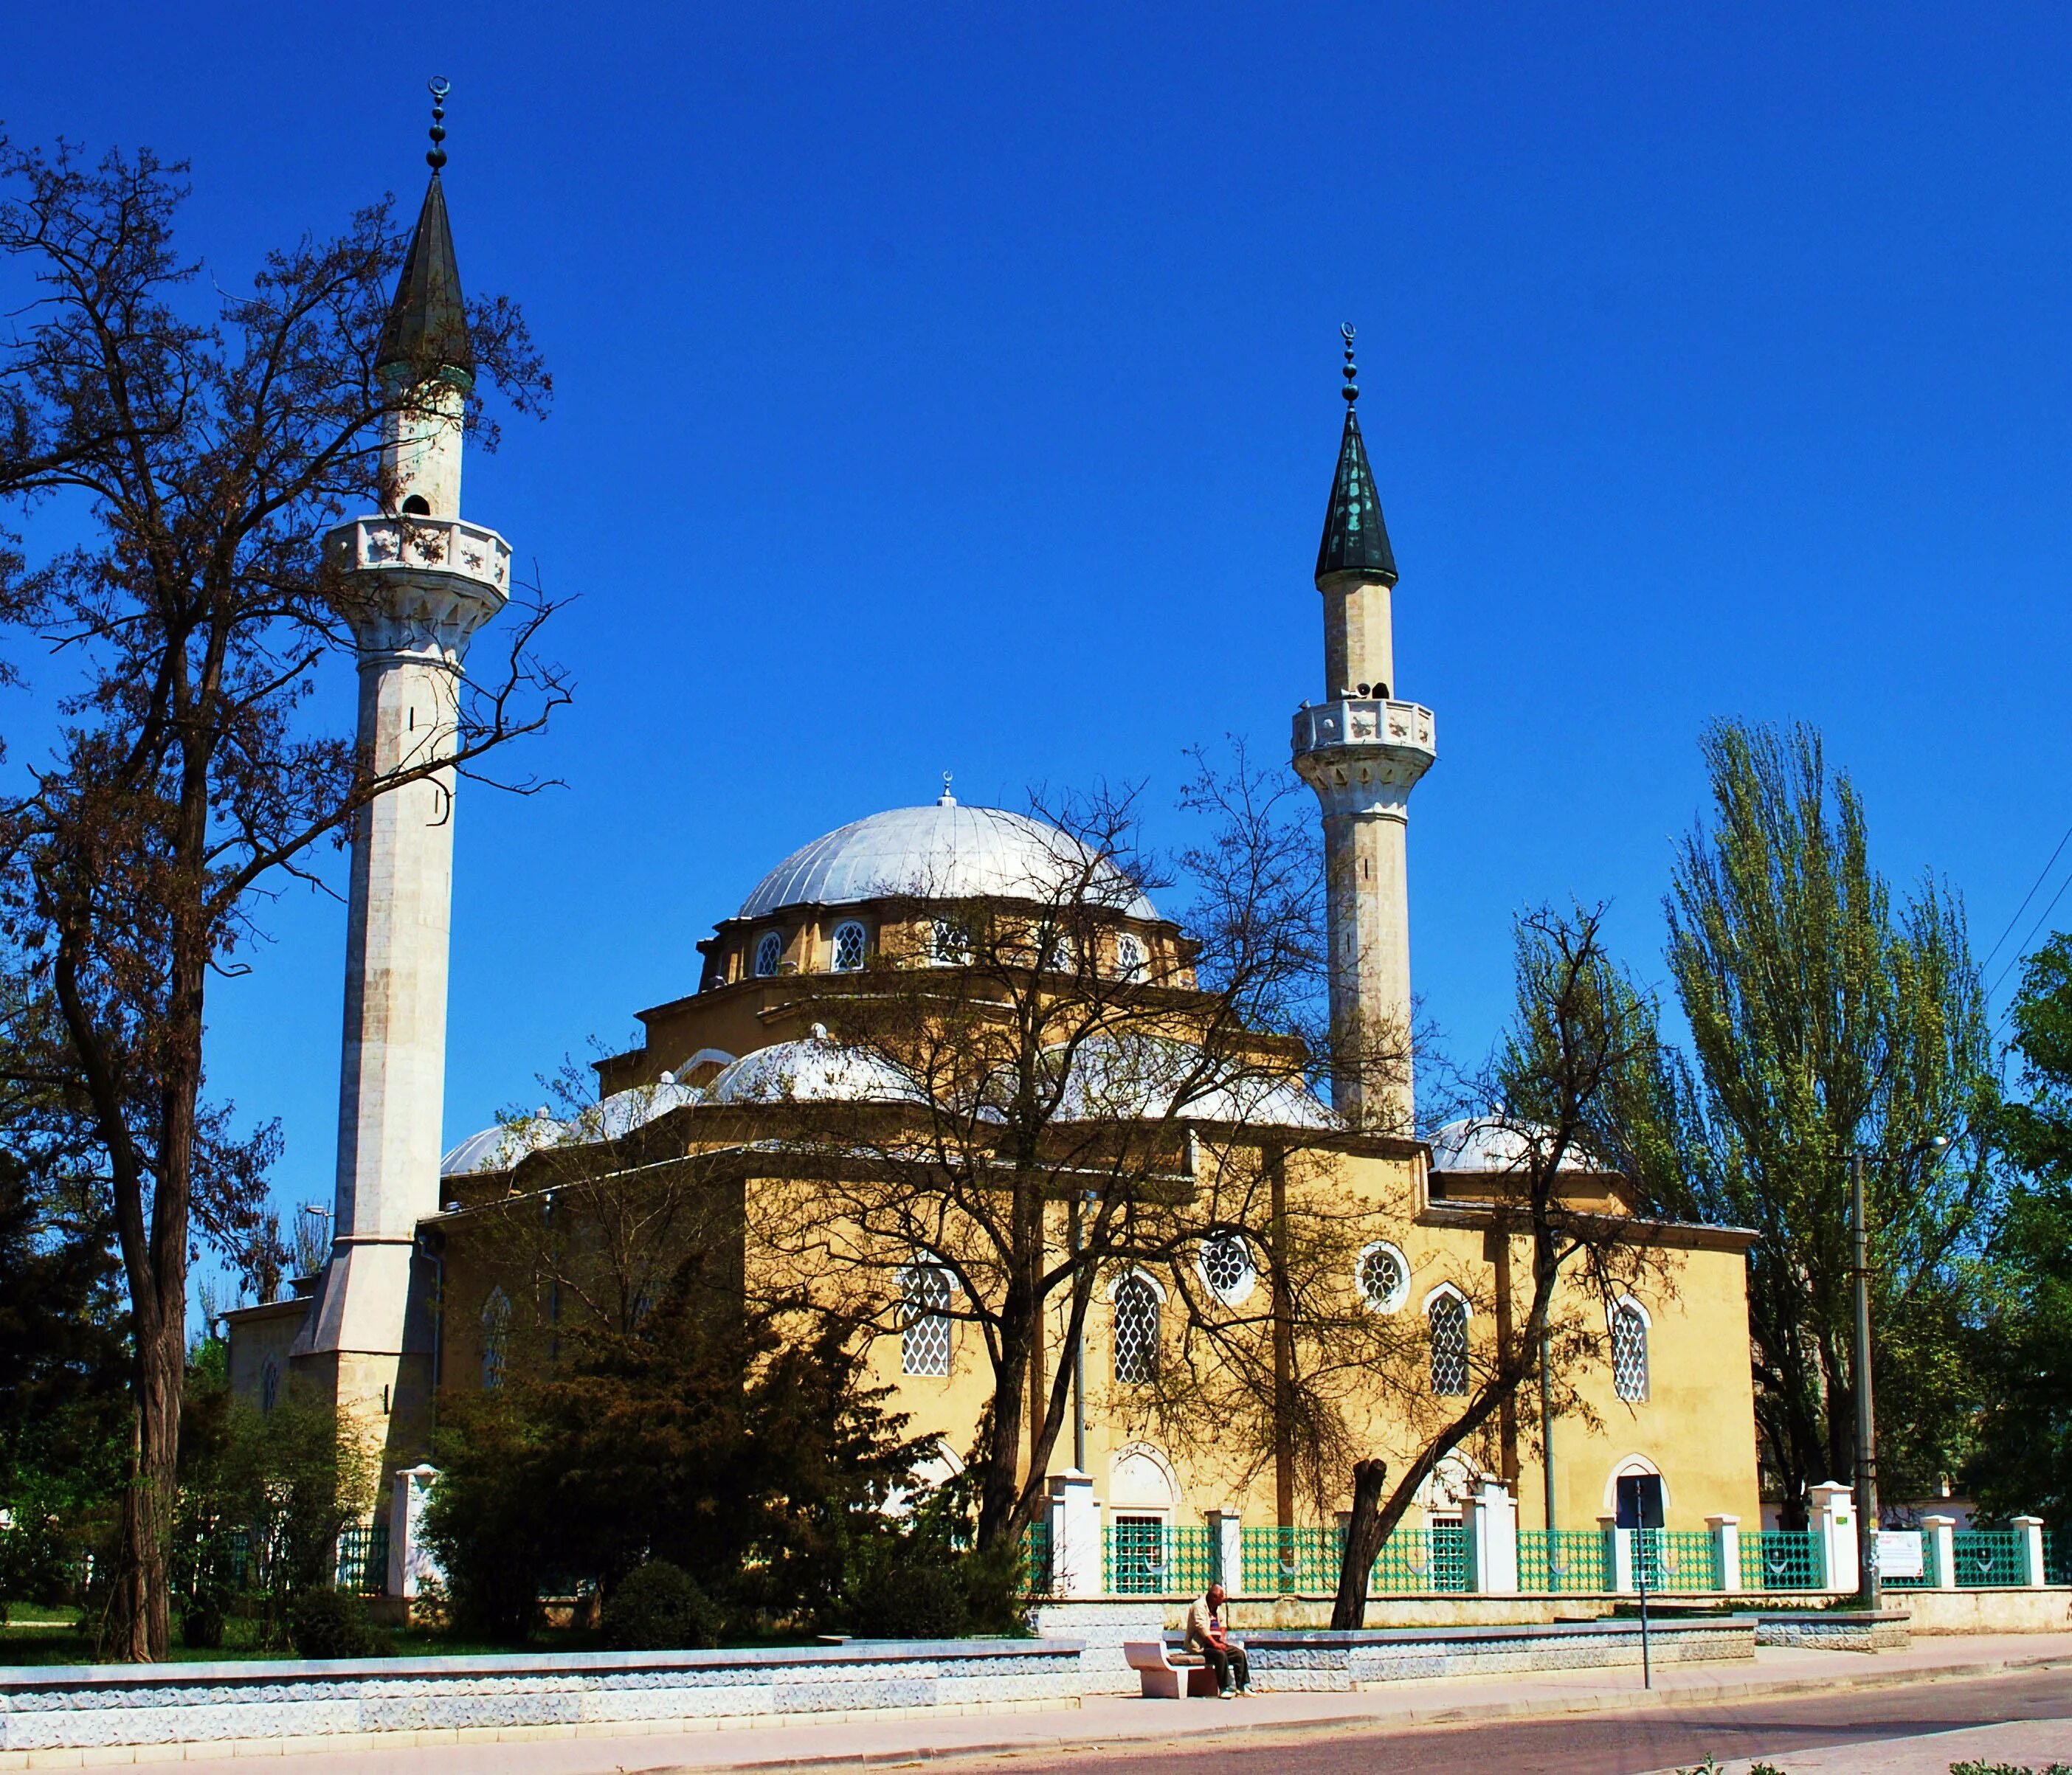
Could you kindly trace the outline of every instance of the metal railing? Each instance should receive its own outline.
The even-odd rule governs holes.
[[[1244,1595],[1330,1594],[1336,1591],[1342,1561],[1342,1531],[1332,1527],[1245,1527],[1240,1531]],[[1398,1526],[1375,1561],[1370,1583],[1371,1595],[1467,1592],[1470,1578],[1467,1531],[1460,1524],[1437,1523],[1423,1527]]]
[[[1519,1562],[1520,1588],[1526,1592],[1584,1593],[1603,1592],[1610,1588],[1610,1565],[1605,1532],[1601,1530],[1519,1530]]]
[[[379,1596],[385,1594],[388,1559],[388,1526],[385,1522],[347,1525],[339,1534],[335,1567],[335,1584],[339,1590],[364,1596]]]
[[[2045,1582],[2053,1585],[2072,1585],[2072,1529],[2045,1530],[2044,1535],[2045,1564]]]
[[[1657,1529],[1634,1531],[1634,1556],[1636,1580],[1644,1580],[1647,1590],[1665,1593],[1715,1591],[1722,1588],[1717,1542],[1710,1531],[1675,1531]]]
[[[1952,1535],[1955,1584],[1959,1588],[2021,1586],[2028,1582],[2025,1537],[2020,1530],[1963,1530]]]
[[[1820,1535],[1811,1530],[1769,1530],[1753,1531],[1743,1536],[1743,1588],[1772,1591],[1819,1591],[1827,1587],[1824,1548]]]
[[[1054,1586],[1054,1573],[1050,1525],[1047,1520],[1037,1520],[1027,1528],[1022,1541],[1022,1588],[1025,1594],[1038,1596],[1049,1595]]]
[[[1201,1592],[1220,1576],[1216,1535],[1206,1526],[1173,1524],[1157,1518],[1118,1516],[1103,1526],[1104,1588],[1110,1595],[1180,1595]]]

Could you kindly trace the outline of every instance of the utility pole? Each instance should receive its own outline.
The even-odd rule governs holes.
[[[1544,1326],[1540,1339],[1540,1397],[1542,1439],[1544,1494],[1546,1527],[1549,1535],[1548,1557],[1551,1576],[1556,1556],[1552,1537],[1557,1526],[1556,1477],[1552,1438],[1553,1417],[1551,1383],[1551,1337]]]

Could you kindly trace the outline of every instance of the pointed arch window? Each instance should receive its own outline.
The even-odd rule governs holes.
[[[782,934],[775,931],[764,933],[758,941],[754,952],[754,972],[757,977],[769,977],[777,974],[782,960],[784,946]]]
[[[1119,1383],[1139,1384],[1155,1381],[1158,1370],[1161,1305],[1157,1291],[1148,1278],[1133,1272],[1119,1280],[1112,1292],[1114,1379]]]
[[[972,943],[969,931],[963,923],[952,918],[937,918],[933,921],[931,935],[930,960],[935,966],[968,966],[972,958]]]
[[[1464,1396],[1469,1391],[1470,1369],[1467,1325],[1469,1309],[1464,1298],[1449,1288],[1436,1294],[1426,1308],[1430,1339],[1431,1376],[1433,1393],[1441,1396]]]
[[[835,972],[860,972],[864,968],[867,950],[867,933],[862,922],[848,919],[837,926],[832,935],[832,965]]]
[[[1126,981],[1135,982],[1143,980],[1146,973],[1146,952],[1142,941],[1133,933],[1124,932],[1118,937],[1116,948],[1116,967],[1118,977]]]
[[[512,1302],[500,1287],[493,1288],[482,1309],[481,1384],[485,1392],[500,1388],[506,1378],[509,1330],[512,1312]]]
[[[1649,1354],[1649,1323],[1644,1309],[1635,1301],[1627,1298],[1614,1304],[1610,1313],[1610,1326],[1614,1379],[1617,1398],[1626,1403],[1644,1403],[1650,1396]]]
[[[951,1373],[952,1353],[952,1321],[948,1313],[952,1292],[952,1277],[941,1264],[923,1261],[911,1264],[902,1272],[901,1346],[902,1373],[911,1375],[945,1378]]]
[[[260,1407],[262,1414],[270,1414],[278,1403],[281,1376],[279,1363],[269,1355],[262,1368],[260,1386]]]

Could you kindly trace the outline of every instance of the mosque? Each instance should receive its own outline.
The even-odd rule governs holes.
[[[824,1175],[812,1144],[851,1145],[860,1107],[918,1114],[915,1079],[837,1036],[842,1005],[923,969],[935,1001],[968,1013],[971,906],[1054,908],[1061,867],[1080,883],[1068,954],[1037,959],[1185,1027],[1211,997],[1194,974],[1197,943],[1123,874],[1045,820],[940,799],[865,814],[763,869],[742,859],[746,898],[715,922],[696,980],[660,980],[640,1046],[599,1064],[599,1101],[582,1114],[541,1114],[441,1149],[454,780],[450,770],[384,795],[353,832],[334,1243],[327,1264],[283,1299],[228,1313],[233,1387],[266,1409],[290,1379],[334,1401],[376,1454],[393,1539],[427,1482],[438,1403],[553,1358],[553,1340],[526,1334],[575,1313],[557,1287],[550,1310],[516,1284],[486,1229],[520,1202],[550,1219],[572,1151],[599,1177],[696,1160],[739,1193],[810,1199]],[[1745,1276],[1748,1235],[1730,1229],[1653,1223],[1656,1280],[1583,1308],[1599,1335],[1565,1377],[1577,1403],[1543,1426],[1527,1400],[1435,1473],[1419,1495],[1426,1523],[1457,1519],[1472,1488],[1500,1485],[1527,1526],[1591,1527],[1614,1510],[1620,1479],[1638,1477],[1654,1522],[1695,1530],[1715,1516],[1760,1522]],[[1476,1353],[1509,1313],[1518,1241],[1500,1232],[1495,1202],[1521,1149],[1512,1131],[1457,1123],[1420,1137],[1407,1067],[1379,1080],[1344,1069],[1325,1103],[1293,1070],[1239,1101],[1231,1087],[1125,1111],[1163,1122],[1186,1153],[1181,1192],[1204,1142],[1261,1161],[1298,1146],[1321,1188],[1359,1205],[1371,1224],[1344,1258],[1343,1288],[1416,1358],[1411,1383],[1441,1403],[1466,1393]],[[360,627],[360,742],[382,769],[449,747],[468,640],[507,601],[509,545],[461,512],[464,403],[474,370],[438,150],[383,338],[382,372],[395,378],[441,366],[384,438],[396,507],[341,526],[325,542],[365,598]],[[1348,328],[1342,432],[1314,580],[1322,604],[1323,678],[1295,715],[1292,766],[1317,794],[1323,828],[1334,1033],[1407,1029],[1411,1010],[1406,827],[1411,793],[1437,759],[1433,713],[1398,696],[1390,609],[1398,576],[1360,427]],[[1344,1498],[1297,1498],[1274,1463],[1173,1436],[1132,1403],[1177,1332],[1174,1294],[1235,1306],[1254,1285],[1255,1255],[1237,1234],[1200,1241],[1190,1262],[1115,1275],[1095,1292],[1076,1345],[1053,1318],[1037,1376],[1077,1365],[1071,1425],[1046,1465],[1116,1529],[1227,1518],[1286,1527],[1328,1519]],[[931,1254],[886,1250],[872,1258],[892,1305],[871,1348],[871,1371],[955,1467],[991,1399],[992,1371]],[[1359,1407],[1370,1446],[1400,1462],[1416,1412],[1398,1374]],[[1572,1190],[1597,1212],[1628,1212],[1617,1177],[1579,1170]],[[1040,1235],[1054,1255],[1069,1235],[1062,1205]],[[735,1259],[745,1280],[765,1258],[745,1232]]]

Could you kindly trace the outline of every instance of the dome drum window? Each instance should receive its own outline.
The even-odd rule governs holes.
[[[512,1314],[512,1301],[500,1288],[493,1288],[482,1310],[481,1383],[483,1391],[495,1391],[502,1386],[507,1372],[509,1327]]]
[[[1237,1305],[1251,1294],[1256,1278],[1256,1265],[1246,1240],[1239,1233],[1226,1231],[1213,1235],[1202,1242],[1198,1262],[1198,1269],[1206,1286],[1225,1305]]]
[[[1629,1299],[1615,1303],[1610,1313],[1611,1352],[1615,1394],[1621,1401],[1630,1403],[1645,1403],[1650,1396],[1648,1323],[1645,1311]]]
[[[867,933],[862,922],[848,919],[837,926],[832,935],[832,966],[835,972],[845,972],[861,971],[864,968],[867,951]]]
[[[1114,1379],[1120,1384],[1142,1384],[1156,1380],[1158,1370],[1161,1307],[1158,1293],[1149,1278],[1133,1273],[1120,1279],[1112,1292],[1114,1352]]]
[[[929,959],[935,966],[961,966],[968,964],[972,958],[972,945],[969,932],[960,922],[948,918],[935,918],[931,923]]]
[[[903,1374],[927,1377],[947,1377],[951,1372],[952,1349],[952,1321],[948,1315],[953,1284],[948,1272],[937,1263],[921,1263],[908,1266],[902,1273],[901,1362]]]
[[[1141,981],[1146,976],[1146,955],[1144,944],[1133,933],[1124,932],[1118,937],[1116,943],[1116,973],[1120,980],[1133,982]]]
[[[758,940],[754,952],[754,973],[758,978],[774,976],[779,972],[783,955],[784,943],[782,934],[775,931],[764,933]]]
[[[1431,1378],[1433,1394],[1439,1396],[1465,1396],[1470,1390],[1470,1372],[1467,1302],[1457,1293],[1449,1289],[1435,1295],[1426,1308],[1431,1348]]]
[[[1358,1260],[1356,1276],[1359,1295],[1370,1310],[1391,1313],[1401,1307],[1408,1293],[1410,1268],[1402,1251],[1391,1244],[1378,1241],[1363,1250]]]

